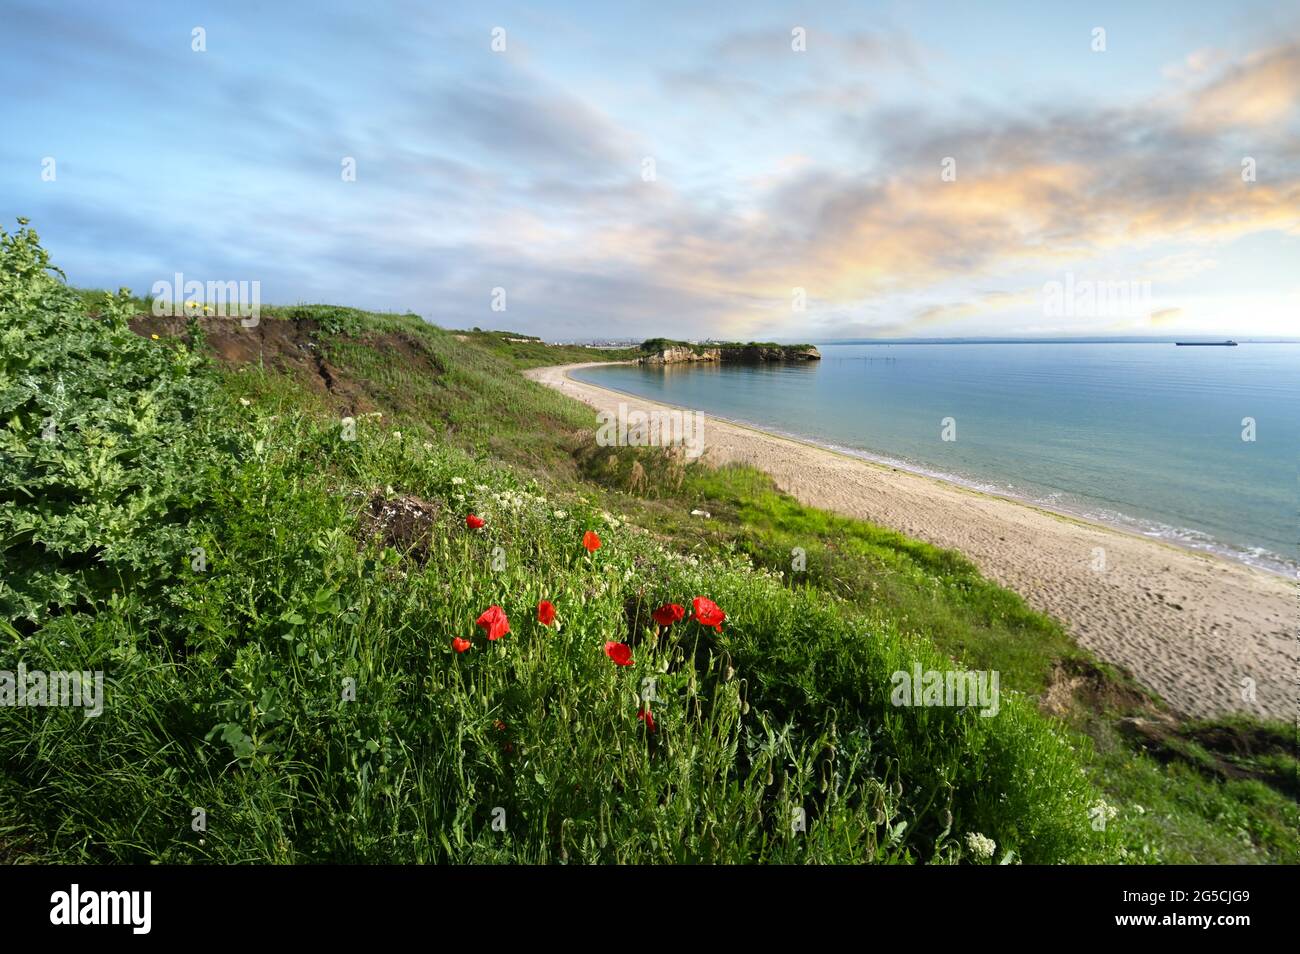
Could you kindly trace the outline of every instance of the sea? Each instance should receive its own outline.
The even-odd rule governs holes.
[[[1300,571],[1300,343],[1242,343],[1236,347],[1179,347],[1171,343],[820,343],[821,362],[589,367],[573,373],[579,380],[727,419],[865,458],[1199,550],[1208,551],[1294,578]]]

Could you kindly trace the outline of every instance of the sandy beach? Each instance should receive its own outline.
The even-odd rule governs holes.
[[[780,488],[806,504],[872,522],[965,554],[989,577],[1021,594],[1032,606],[1061,620],[1079,643],[1103,659],[1124,667],[1181,713],[1198,717],[1241,712],[1291,721],[1296,719],[1300,677],[1300,608],[1295,581],[1215,556],[1196,552],[754,429],[705,417],[706,459],[713,463],[744,462],[768,471]],[[567,373],[586,364],[534,369],[527,376],[600,410],[667,408],[655,402],[576,381]],[[1104,553],[1104,570],[1096,570],[1098,549]],[[1253,683],[1254,701],[1245,688]]]

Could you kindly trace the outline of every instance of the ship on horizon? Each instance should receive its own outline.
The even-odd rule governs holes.
[[[1233,340],[1230,339],[1222,341],[1175,341],[1176,346],[1238,346],[1238,343]]]

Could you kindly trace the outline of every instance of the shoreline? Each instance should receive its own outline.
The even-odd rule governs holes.
[[[635,364],[630,361],[592,362],[562,366],[566,378],[577,384],[614,393],[644,404],[703,414],[708,419],[765,436],[781,439],[845,458],[935,481],[948,487],[995,498],[1036,510],[1051,516],[1107,529],[1145,541],[1188,553],[1214,558],[1262,572],[1295,583],[1300,581],[1300,565],[1293,565],[1286,557],[1268,551],[1270,559],[1253,563],[1225,544],[1218,546],[1198,546],[1179,540],[1149,535],[1138,529],[1136,517],[1128,523],[1073,511],[1065,507],[1057,508],[1033,498],[979,485],[955,475],[927,471],[917,466],[857,449],[823,443],[794,434],[706,412],[699,409],[650,398],[614,387],[569,377],[569,372],[591,367]],[[1172,527],[1171,529],[1195,532],[1189,528]]]
[[[811,506],[868,521],[964,554],[988,577],[1020,594],[1030,605],[1059,619],[1077,642],[1106,661],[1122,666],[1182,714],[1204,717],[1236,712],[1291,721],[1297,712],[1293,685],[1300,674],[1300,645],[1294,636],[1296,585],[1287,575],[1078,515],[1056,511],[1032,502],[970,486],[705,413],[705,457],[715,464],[746,462],[770,474],[779,488]],[[572,378],[569,372],[605,363],[590,362],[529,370],[525,376],[601,410],[614,410],[621,401],[630,408],[691,410]]]

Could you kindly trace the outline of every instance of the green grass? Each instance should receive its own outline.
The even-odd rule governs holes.
[[[507,340],[504,332],[448,333],[407,316],[293,305],[262,320],[309,320],[347,396],[383,414],[355,414],[356,440],[344,440],[343,395],[278,371],[272,358],[238,368],[183,367],[192,388],[157,391],[148,378],[189,353],[174,340],[140,339],[119,358],[88,348],[89,361],[129,362],[124,395],[158,392],[170,412],[202,393],[202,412],[186,423],[187,454],[150,478],[170,488],[183,469],[185,494],[165,508],[183,539],[151,538],[152,558],[128,586],[92,591],[33,620],[13,616],[0,645],[0,668],[105,669],[111,684],[105,715],[91,721],[68,709],[0,710],[0,845],[12,860],[222,862],[845,862],[974,861],[966,837],[979,832],[998,843],[993,861],[1295,860],[1294,803],[1259,782],[1223,783],[1187,761],[1139,754],[1103,714],[1070,725],[1040,714],[1036,699],[1060,661],[1088,662],[1056,624],[980,577],[965,559],[868,525],[801,507],[754,470],[714,470],[593,447],[594,413],[519,376],[520,367],[618,356]],[[988,719],[969,709],[892,706],[889,674],[912,665],[950,670],[954,656],[971,668],[1004,669],[1002,711]],[[58,318],[92,338],[121,332],[89,294],[77,295],[27,268],[0,305],[6,329]],[[41,342],[5,365],[3,430],[18,448],[30,442],[46,388],[14,390],[22,374],[53,375]],[[41,523],[9,550],[51,572],[104,562],[92,539],[57,551],[42,545]],[[721,634],[687,621],[656,633],[649,610],[711,596],[729,613]],[[375,534],[371,507],[414,505],[421,521]],[[490,644],[473,623],[490,604],[506,609],[512,633]],[[607,640],[631,644],[636,665],[617,668],[602,650]],[[651,493],[627,491],[633,462],[655,476]],[[532,613],[542,597],[557,604],[558,627],[541,627]],[[72,469],[86,452],[73,445],[41,467]],[[131,447],[150,432],[128,419],[118,434]],[[1103,831],[1093,827],[1103,797],[1118,811]],[[650,691],[655,732],[636,718]],[[579,541],[595,529],[604,545],[589,555]],[[789,567],[793,546],[806,549],[806,569]],[[480,532],[464,526],[470,510],[488,520]],[[715,516],[702,522],[688,511],[702,502]],[[473,638],[467,654],[452,651],[453,637]],[[0,504],[22,510],[20,495],[9,489]],[[31,262],[34,235],[15,246]]]
[[[510,340],[526,337],[512,332],[449,331],[456,340],[465,339],[479,349],[503,359],[517,369],[593,361],[623,361],[632,360],[640,356],[637,348],[593,348],[577,345],[548,345],[539,340]]]
[[[451,441],[474,454],[541,468],[566,464],[572,453],[568,449],[577,431],[590,427],[595,415],[556,393],[520,389],[516,366],[498,356],[508,348],[522,367],[590,359],[591,349],[523,344],[509,345],[498,337],[484,347],[468,347],[454,335],[413,319],[399,330],[378,328],[370,334],[330,339],[326,348],[330,359],[356,380],[363,381],[374,404],[427,434]],[[404,353],[392,347],[395,337],[406,345]]]
[[[887,701],[887,673],[916,659],[941,667],[933,652],[885,628],[866,633],[811,589],[791,590],[737,562],[691,563],[587,508],[561,515],[536,489],[442,447],[429,450],[367,423],[349,444],[331,424],[300,416],[268,420],[245,410],[237,454],[212,473],[213,517],[196,531],[212,560],[208,572],[179,577],[168,589],[163,627],[137,632],[130,603],[55,620],[28,636],[22,652],[29,666],[106,668],[113,676],[111,703],[102,717],[86,723],[79,712],[16,709],[0,739],[9,769],[4,799],[50,856],[91,861],[891,861],[959,857],[958,833],[981,831],[1029,862],[1104,857],[1108,843],[1085,824],[1090,795],[1070,746],[1021,700],[1007,699],[997,720],[950,709],[894,709]],[[370,488],[380,480],[442,506],[422,566],[390,549],[357,546],[357,500],[343,488]],[[659,601],[711,594],[731,614],[722,636],[690,623],[657,642],[636,622]],[[470,636],[479,611],[494,603],[507,609],[513,632],[494,646],[478,636],[463,657],[450,650],[451,636]],[[610,639],[633,642],[637,665],[621,670],[600,649]],[[635,718],[646,676],[655,678],[652,735]],[[529,619],[541,597],[559,606],[560,627],[547,630]],[[585,529],[598,528],[606,543],[592,558],[578,543]],[[490,520],[484,533],[466,531],[461,514],[472,509]],[[186,830],[194,807],[205,809],[210,823],[202,837]],[[806,833],[785,824],[797,807],[808,813]],[[505,553],[504,569],[492,570],[495,546]]]
[[[756,563],[787,573],[794,581],[807,582],[860,608],[864,613],[928,638],[943,652],[975,669],[1000,670],[1004,683],[1034,695],[1046,689],[1054,662],[1064,658],[1084,658],[1057,622],[1029,609],[1017,596],[983,578],[972,564],[958,553],[938,548],[874,525],[811,508],[776,490],[769,477],[753,468],[733,465],[718,469],[689,468],[678,498],[712,516],[706,522],[688,515],[677,536],[705,536],[748,554]]]
[[[1298,773],[1294,735],[1282,739],[1283,754],[1273,754],[1270,769],[1277,772],[1271,785],[1254,778],[1224,778],[1212,768],[1220,759],[1195,744],[1178,751],[1164,751],[1159,758],[1137,753],[1112,722],[1082,713],[1076,721],[1094,738],[1095,754],[1090,773],[1106,789],[1107,797],[1122,807],[1119,822],[1124,860],[1132,862],[1178,864],[1300,863],[1300,817],[1295,798]],[[1243,719],[1233,717],[1184,725],[1181,730],[1242,726]],[[1257,726],[1266,733],[1279,731],[1279,725]]]
[[[748,467],[688,468],[678,477],[664,472],[664,462],[643,449],[601,449],[581,455],[589,478],[624,488],[633,461],[653,477],[644,496],[619,495],[619,507],[683,550],[740,552],[771,572],[784,574],[790,585],[810,585],[842,599],[870,619],[882,619],[902,631],[930,640],[937,649],[971,668],[1000,670],[1003,686],[1039,697],[1057,677],[1085,676],[1086,692],[1062,716],[1072,732],[1087,739],[1085,769],[1119,816],[1113,821],[1124,860],[1131,863],[1300,863],[1300,763],[1295,730],[1285,725],[1232,717],[1175,725],[1152,755],[1116,730],[1120,719],[1133,714],[1170,721],[1157,697],[1078,647],[1056,620],[1029,609],[1018,596],[984,579],[966,558],[873,525],[806,507],[776,489],[768,475]],[[1234,756],[1242,736],[1258,741],[1253,755]],[[792,550],[804,550],[804,571],[793,570]],[[689,516],[692,509],[708,511],[710,519]]]

